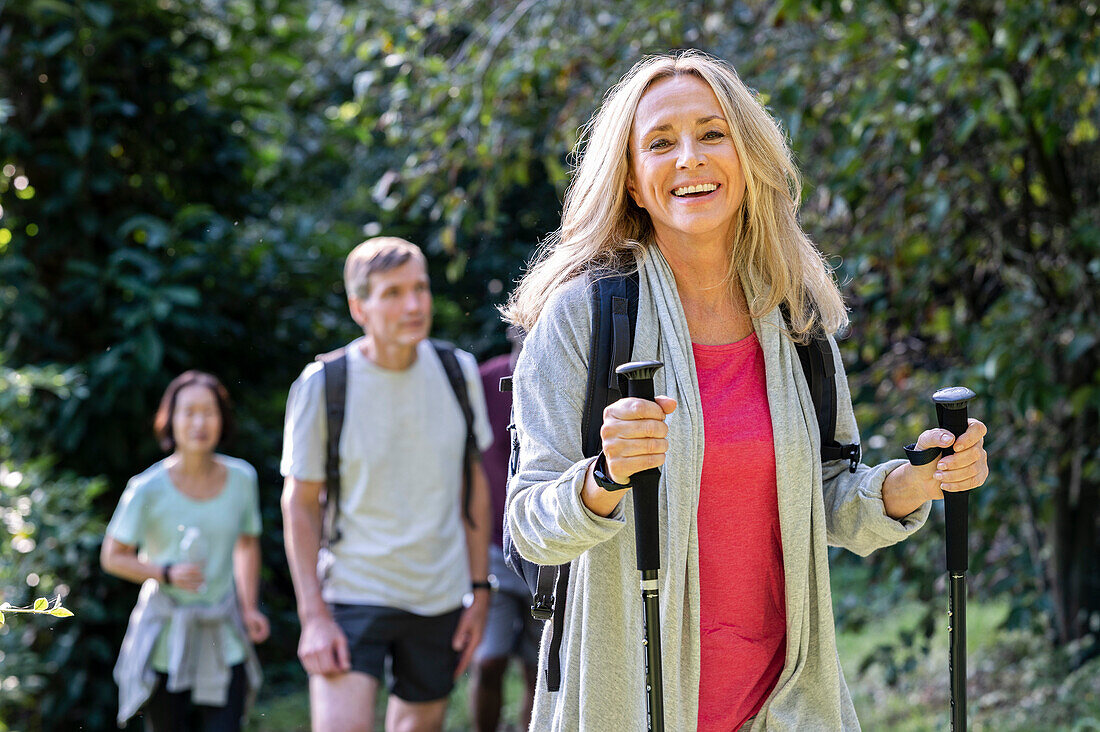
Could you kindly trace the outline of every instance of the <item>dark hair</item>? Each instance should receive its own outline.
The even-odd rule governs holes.
[[[209,388],[214,395],[219,409],[222,424],[219,444],[225,442],[232,436],[235,425],[228,391],[215,375],[196,370],[188,370],[178,376],[169,383],[162,397],[154,419],[154,433],[161,448],[166,452],[175,450],[176,444],[172,430],[172,424],[178,394],[183,388],[193,385],[200,385]]]

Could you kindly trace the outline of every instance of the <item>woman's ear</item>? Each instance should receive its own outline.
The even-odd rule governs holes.
[[[628,172],[625,184],[627,192],[633,202],[640,208],[644,209],[644,206],[637,195],[636,186],[632,173]]]

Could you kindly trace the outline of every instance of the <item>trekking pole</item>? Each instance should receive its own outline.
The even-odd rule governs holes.
[[[951,706],[951,732],[963,732],[967,729],[966,690],[966,604],[967,594],[966,575],[968,568],[968,505],[969,491],[944,492],[944,502],[946,533],[946,562],[950,580],[949,630],[949,663]],[[936,406],[939,427],[949,431],[958,439],[968,428],[967,403],[977,395],[967,387],[950,387],[936,391],[931,398]],[[953,446],[944,449],[941,455],[946,456],[954,453]]]
[[[641,596],[643,604],[643,646],[645,650],[645,671],[647,710],[647,731],[664,732],[663,687],[661,649],[658,573],[660,568],[658,489],[660,468],[650,468],[632,475],[629,481],[632,486],[635,528],[637,565],[641,575]],[[628,380],[628,396],[654,401],[653,374],[664,365],[656,360],[624,363],[615,372]]]

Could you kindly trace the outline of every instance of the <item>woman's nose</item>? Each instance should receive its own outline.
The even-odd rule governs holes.
[[[690,140],[682,144],[680,152],[677,161],[678,167],[683,169],[692,168],[705,164],[705,157],[694,140]]]

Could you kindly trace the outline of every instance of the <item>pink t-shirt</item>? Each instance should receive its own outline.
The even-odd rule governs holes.
[[[698,525],[702,635],[698,730],[726,732],[737,729],[759,710],[784,668],[786,628],[782,544],[778,512],[776,466],[763,352],[754,333],[732,344],[713,346],[693,344],[702,402],[706,437],[697,520]]]

